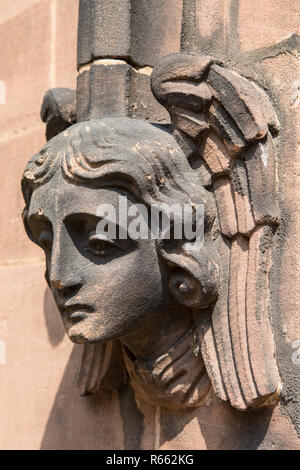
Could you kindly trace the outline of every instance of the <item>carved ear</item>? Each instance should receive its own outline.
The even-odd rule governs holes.
[[[201,286],[199,282],[184,269],[178,269],[170,273],[169,286],[170,290],[174,298],[182,305],[192,308],[203,308],[208,307],[213,300],[213,297],[210,295],[205,295]]]
[[[181,54],[172,54],[161,59],[154,68],[151,80],[154,96],[169,111],[174,136],[182,148],[195,171],[205,168],[210,174],[219,216],[220,236],[213,242],[218,249],[221,262],[219,297],[211,312],[199,312],[195,317],[195,325],[207,371],[217,396],[223,400],[229,400],[233,407],[243,409],[268,404],[277,399],[281,386],[280,379],[275,359],[275,349],[270,319],[269,308],[270,293],[269,278],[272,262],[272,241],[279,219],[279,210],[276,183],[276,164],[273,137],[279,130],[279,123],[269,98],[256,84],[225,68],[211,57]]]
[[[218,295],[219,279],[219,268],[216,260],[217,256],[215,248],[208,240],[204,250],[185,250],[185,243],[178,240],[174,241],[160,240],[158,252],[170,267],[170,275],[169,284],[170,290],[175,299],[183,305],[193,308],[197,308],[206,309],[215,301]]]
[[[76,122],[76,91],[65,88],[55,88],[46,92],[42,105],[41,112],[42,121],[47,123],[46,128],[46,138],[49,140]]]

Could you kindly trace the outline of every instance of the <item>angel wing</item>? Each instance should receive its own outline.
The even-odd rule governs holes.
[[[221,63],[208,56],[172,54],[161,59],[154,68],[151,79],[152,90],[155,97],[169,112],[174,136],[183,149],[192,167],[201,174],[208,173],[206,187],[214,192],[218,212],[221,235],[217,241],[221,260],[221,292],[212,312],[198,314],[195,318],[195,326],[205,364],[216,395],[241,410],[270,403],[278,397],[281,387],[280,379],[276,363],[269,304],[270,292],[269,276],[271,267],[272,239],[279,221],[279,210],[276,183],[276,164],[273,137],[279,130],[279,124],[271,103],[265,92],[254,83],[223,67]]]

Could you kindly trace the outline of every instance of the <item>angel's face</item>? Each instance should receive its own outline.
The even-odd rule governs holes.
[[[168,277],[166,268],[160,262],[157,253],[155,240],[109,239],[105,241],[97,239],[96,228],[99,221],[97,210],[100,204],[113,204],[117,213],[120,192],[115,189],[95,189],[68,183],[59,171],[50,181],[33,192],[29,209],[28,224],[34,240],[44,249],[46,256],[46,276],[70,339],[75,342],[99,342],[121,337],[139,328],[164,314],[171,301],[168,286]]]

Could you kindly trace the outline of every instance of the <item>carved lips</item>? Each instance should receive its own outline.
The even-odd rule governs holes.
[[[85,317],[87,313],[91,313],[93,311],[92,307],[91,307],[87,305],[77,303],[77,304],[68,305],[66,304],[62,306],[62,310],[67,313],[69,318],[73,319],[77,319]]]

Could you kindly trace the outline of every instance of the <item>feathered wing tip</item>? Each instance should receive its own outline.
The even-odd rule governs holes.
[[[199,313],[195,318],[195,323],[204,361],[216,395],[241,410],[268,404],[277,399],[281,388],[281,384],[275,358],[274,343],[269,313],[269,299],[270,295],[269,276],[271,265],[272,239],[279,220],[279,212],[276,182],[276,166],[273,137],[279,130],[279,123],[269,98],[256,84],[225,68],[211,57],[181,54],[172,54],[161,59],[155,67],[152,76],[152,90],[155,97],[170,113],[173,133],[190,161],[198,159],[198,171],[204,167],[210,174],[218,211],[221,236],[218,241],[221,264],[221,285],[218,299],[212,313]]]

